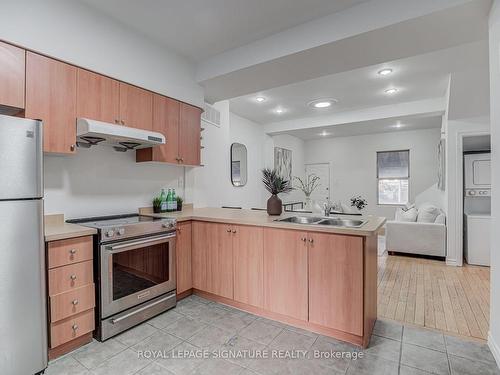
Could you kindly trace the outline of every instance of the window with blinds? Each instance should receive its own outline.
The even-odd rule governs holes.
[[[387,151],[377,152],[377,168],[378,190],[378,205],[404,205],[408,203],[409,191],[409,180],[410,176],[409,169],[409,150],[400,150],[396,151]]]

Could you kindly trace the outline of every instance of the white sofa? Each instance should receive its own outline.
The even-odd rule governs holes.
[[[386,251],[444,257],[446,256],[446,223],[444,211],[430,204],[424,204],[417,208],[413,206],[402,209],[398,209],[395,216],[395,220],[386,222]]]

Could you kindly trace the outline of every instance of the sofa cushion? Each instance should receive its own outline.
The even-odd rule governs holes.
[[[434,223],[437,217],[441,214],[441,210],[437,207],[430,204],[425,204],[418,208],[417,222],[432,223]]]
[[[407,210],[398,210],[396,213],[396,221],[411,222],[413,222],[417,221],[417,217],[418,213],[415,207],[414,207]]]

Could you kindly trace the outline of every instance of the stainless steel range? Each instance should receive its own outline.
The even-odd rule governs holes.
[[[96,316],[96,339],[103,341],[164,311],[176,306],[175,243],[176,245],[176,220],[168,218],[162,219],[133,214],[123,215],[70,220],[68,222],[90,227],[96,228],[98,233],[94,237],[94,263],[97,305]]]

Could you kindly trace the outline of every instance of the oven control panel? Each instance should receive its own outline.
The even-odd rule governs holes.
[[[105,242],[110,241],[114,241],[127,238],[144,236],[145,235],[164,232],[175,232],[176,228],[176,219],[170,218],[159,219],[159,220],[139,222],[130,225],[102,227],[101,230],[101,240]]]

